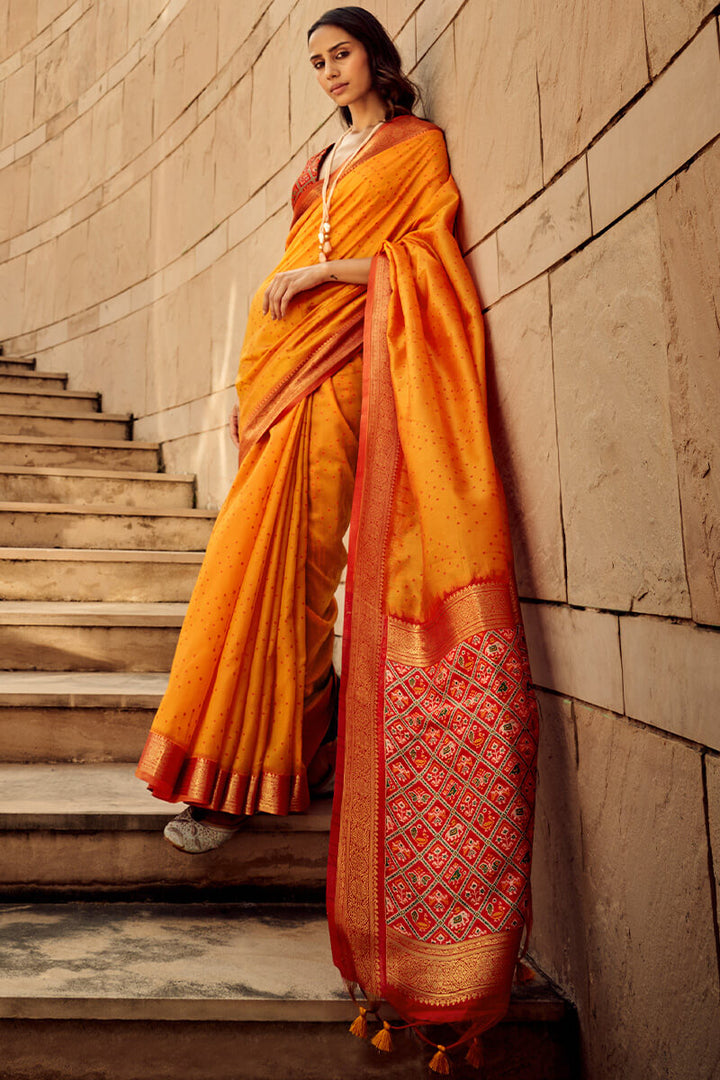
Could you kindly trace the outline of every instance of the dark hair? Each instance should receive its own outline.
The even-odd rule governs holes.
[[[416,87],[402,71],[401,61],[397,48],[378,19],[368,11],[358,6],[348,6],[327,10],[308,30],[308,40],[315,30],[326,25],[338,26],[363,44],[367,53],[374,86],[387,105],[386,120],[398,115],[411,113],[419,95]],[[348,126],[352,123],[352,116],[348,106],[342,106],[340,110],[343,119]]]

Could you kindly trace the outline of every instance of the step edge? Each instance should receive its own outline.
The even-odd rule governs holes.
[[[136,563],[141,564],[146,562],[163,563],[168,565],[179,564],[200,565],[204,557],[204,553],[200,551],[164,550],[120,549],[45,548],[22,548],[0,547],[0,561],[21,562],[34,562],[45,561],[56,562],[109,563]]]
[[[125,507],[107,503],[91,504],[32,503],[26,503],[7,501],[0,501],[0,513],[72,513],[85,515],[90,514],[98,516],[174,517],[190,518],[192,520],[215,519],[218,511],[210,511],[194,508]]]
[[[61,466],[36,466],[4,465],[0,464],[0,476],[9,475],[35,476],[39,477],[54,476],[76,478],[110,479],[151,481],[157,483],[193,483],[195,479],[195,474],[176,474],[114,470],[65,468]]]

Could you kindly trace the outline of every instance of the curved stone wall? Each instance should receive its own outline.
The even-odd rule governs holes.
[[[459,235],[485,306],[495,442],[509,497],[529,641],[544,714],[536,872],[536,956],[579,1004],[588,1077],[711,1076],[718,1055],[718,926],[712,879],[720,865],[720,634],[719,380],[720,70],[715,0],[379,0],[367,5],[385,20],[423,91],[426,112],[446,129],[452,165],[464,199]],[[161,440],[168,469],[198,473],[201,505],[219,505],[233,473],[233,451],[224,433],[249,296],[283,249],[291,184],[309,155],[332,140],[338,130],[304,56],[304,29],[328,3],[285,0],[3,0],[0,14],[0,334],[9,353],[35,353],[40,367],[71,371],[75,387],[103,390],[106,409],[135,413],[137,436]]]

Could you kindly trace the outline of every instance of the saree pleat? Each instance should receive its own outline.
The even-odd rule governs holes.
[[[318,172],[323,153],[312,158],[293,190],[294,217],[283,258],[252,300],[238,375],[241,453],[238,474],[216,523],[180,638],[168,688],[137,771],[157,796],[238,812],[303,810],[309,805],[305,767],[321,739],[336,610],[334,595],[346,558],[342,537],[350,523],[336,782],[328,873],[328,914],[334,961],[344,977],[374,999],[387,999],[409,1022],[469,1022],[472,1032],[491,1026],[506,1010],[521,937],[531,918],[529,885],[538,722],[515,583],[505,501],[490,447],[486,410],[483,321],[480,303],[453,233],[459,201],[441,131],[409,115],[385,124],[347,169],[334,192],[332,230],[335,258],[371,257],[369,288],[332,283],[301,293],[281,321],[262,316],[262,295],[275,272],[315,263],[321,214]]]

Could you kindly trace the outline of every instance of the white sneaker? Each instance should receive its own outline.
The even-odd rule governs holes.
[[[198,854],[208,852],[221,846],[225,843],[242,827],[242,822],[234,826],[223,827],[204,823],[195,819],[192,813],[192,807],[188,806],[185,810],[169,821],[164,830],[163,835],[176,849],[192,854]]]

